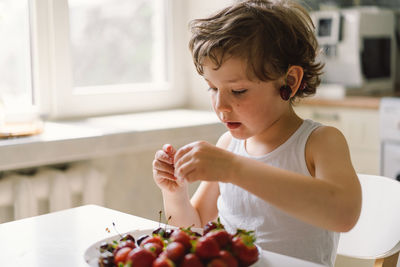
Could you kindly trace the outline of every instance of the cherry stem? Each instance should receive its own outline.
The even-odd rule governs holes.
[[[162,212],[160,209],[159,214],[159,228],[161,225],[161,220],[162,216],[161,218],[162,214]]]
[[[121,238],[122,238],[122,236],[118,231],[116,228],[116,226],[114,222],[112,222],[113,227],[114,229]]]
[[[167,227],[167,225],[168,225],[170,220],[172,216],[169,216],[165,225],[165,227],[164,231],[166,231]]]

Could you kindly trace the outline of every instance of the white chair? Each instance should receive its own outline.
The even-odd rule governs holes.
[[[381,176],[358,174],[362,189],[362,206],[360,218],[355,226],[351,231],[341,234],[338,247],[338,255],[354,258],[363,259],[371,259],[375,260],[374,267],[383,267],[396,266],[398,260],[400,248],[400,182],[386,177]]]

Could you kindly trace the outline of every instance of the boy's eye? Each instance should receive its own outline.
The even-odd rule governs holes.
[[[218,89],[216,88],[210,87],[209,86],[208,91],[216,91]]]
[[[242,89],[238,90],[232,90],[232,93],[236,95],[239,95],[244,93],[247,92],[247,89]]]

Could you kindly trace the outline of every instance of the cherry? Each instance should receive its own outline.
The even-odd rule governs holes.
[[[125,241],[130,240],[134,242],[135,244],[135,238],[130,234],[124,234],[120,240],[121,241]]]
[[[106,251],[102,253],[99,259],[99,266],[102,267],[114,267],[114,256],[111,252],[107,251]]]
[[[137,240],[137,245],[140,246],[143,240],[144,240],[150,236],[146,234],[147,235],[144,235],[140,236]]]
[[[218,216],[217,222],[211,221],[206,224],[203,228],[203,235],[205,235],[209,232],[215,229],[224,229],[224,225],[222,224],[221,223],[219,218]]]
[[[152,234],[155,235],[160,235],[161,237],[165,237],[165,229],[161,227],[159,227],[153,231]]]
[[[203,235],[205,235],[212,230],[217,228],[217,224],[214,222],[211,221],[209,222],[204,226],[203,231],[204,229]]]
[[[102,242],[100,246],[100,251],[101,253],[106,251],[113,252],[114,248],[113,247],[110,243],[106,242]]]
[[[171,236],[174,231],[174,229],[167,229],[166,231],[165,229],[165,234],[164,238],[168,238],[167,239],[171,237]]]

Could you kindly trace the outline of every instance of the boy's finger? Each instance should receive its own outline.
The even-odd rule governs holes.
[[[173,156],[168,155],[165,151],[161,150],[158,150],[156,153],[155,157],[156,159],[167,163],[171,164],[175,163],[172,161],[174,160]]]
[[[187,144],[176,151],[174,158],[174,162],[176,163],[179,159],[193,148],[192,144]]]
[[[165,144],[163,145],[163,149],[168,155],[172,156],[174,155],[176,151],[174,147],[170,144]]]

